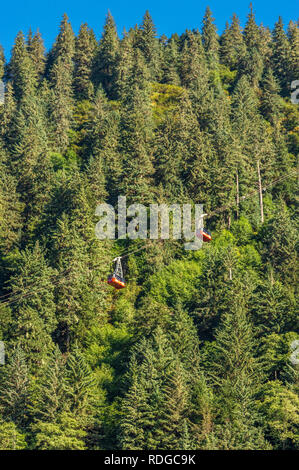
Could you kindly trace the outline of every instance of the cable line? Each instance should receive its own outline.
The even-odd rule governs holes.
[[[48,288],[45,286],[37,290],[26,294],[17,293],[9,294],[5,294],[0,297],[5,300],[0,301],[0,305],[10,305],[19,301],[20,298],[26,298],[36,294]],[[264,191],[278,183],[296,174],[297,174],[297,170],[294,170],[289,173],[272,181],[263,188],[263,192]],[[235,202],[222,206],[207,214],[206,218],[208,219],[234,206],[237,203]],[[135,250],[129,250],[123,251],[120,255],[115,258],[115,260],[125,258],[145,249],[147,245],[140,247]],[[52,285],[56,286],[59,282],[62,275],[70,271],[70,268],[69,268],[56,275],[51,275],[50,278],[52,277],[57,278],[56,281],[52,281]],[[259,189],[252,191],[243,196],[240,196],[240,201],[251,198],[259,192]],[[31,283],[23,287],[26,288],[31,287],[35,283]],[[69,278],[69,276],[65,276],[65,280]]]

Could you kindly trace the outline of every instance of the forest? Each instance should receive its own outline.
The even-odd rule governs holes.
[[[139,24],[120,34],[109,11],[101,34],[83,23],[76,36],[67,14],[63,16],[54,45],[47,51],[40,31],[18,32],[8,61],[0,48],[0,79],[5,85],[5,95],[0,107],[0,337],[6,357],[0,365],[0,450],[299,450],[299,383],[296,350],[299,338],[297,301],[298,247],[297,187],[298,183],[299,116],[298,100],[292,98],[291,83],[299,79],[299,28],[295,20],[286,25],[280,16],[272,29],[257,22],[251,6],[243,29],[237,15],[227,19],[225,30],[219,35],[210,7],[198,21],[198,29],[158,37],[154,21],[147,10]],[[115,206],[119,195],[126,196],[128,204],[203,204],[206,228],[212,233],[212,241],[198,250],[185,250],[183,240],[97,239],[95,233],[97,204],[108,203]],[[106,283],[115,257],[128,253],[123,263],[126,288],[118,291]]]

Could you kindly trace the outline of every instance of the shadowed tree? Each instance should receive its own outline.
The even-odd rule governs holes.
[[[75,64],[74,79],[74,83],[75,95],[77,99],[90,99],[93,94],[93,85],[91,81],[92,73],[92,61],[93,61],[97,45],[96,39],[93,30],[89,28],[87,24],[82,24],[80,28],[78,36],[76,39],[74,60]]]
[[[116,76],[116,70],[117,58],[119,47],[119,41],[114,20],[110,12],[108,11],[101,40],[100,40],[97,53],[94,60],[93,73],[93,80],[96,87],[101,83],[104,89],[109,96],[114,96],[114,92]]]

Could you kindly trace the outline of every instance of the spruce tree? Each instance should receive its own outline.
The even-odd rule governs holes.
[[[97,45],[95,36],[93,30],[90,29],[86,23],[81,25],[78,36],[76,39],[74,60],[75,64],[74,77],[74,85],[75,95],[77,99],[90,99],[93,94],[93,85],[91,81],[92,73],[92,65]]]
[[[281,112],[281,103],[279,95],[280,89],[277,80],[274,75],[272,69],[267,69],[263,79],[263,84],[262,109],[264,117],[268,119],[273,125],[279,119]]]
[[[259,327],[260,331],[267,334],[272,333],[284,333],[288,331],[294,331],[297,323],[295,309],[295,301],[292,291],[277,280],[273,279],[273,274],[272,272],[268,279],[258,285],[254,294],[252,305],[252,313],[255,325]]]
[[[62,58],[65,62],[66,68],[70,68],[74,56],[75,48],[75,37],[68,16],[64,13],[63,17],[60,24],[59,34],[56,38],[54,45],[52,49],[48,55],[48,63],[47,65],[50,72],[54,64],[58,62],[59,58]]]
[[[207,7],[205,13],[203,20],[202,37],[204,48],[206,52],[207,56],[208,62],[211,68],[215,68],[218,61],[218,54],[219,46],[217,33],[216,27],[214,23],[214,18],[212,17],[212,13],[209,7]]]
[[[0,251],[6,254],[14,247],[16,247],[20,240],[22,224],[22,216],[21,214],[23,207],[20,201],[16,188],[16,181],[10,173],[5,165],[0,163]]]
[[[28,97],[36,92],[35,91],[37,84],[37,71],[28,51],[23,32],[19,32],[16,37],[10,61],[8,65],[8,75],[13,86],[14,96],[19,103],[23,97]]]
[[[282,89],[283,93],[287,93],[289,90],[291,78],[289,75],[290,73],[290,53],[291,55],[290,45],[286,34],[284,28],[283,22],[280,16],[277,23],[276,21],[273,33],[273,49],[272,62],[274,71]]]
[[[118,151],[119,141],[119,113],[111,109],[107,99],[103,91],[99,86],[94,102],[94,108],[93,116],[87,130],[88,152],[91,158],[87,169],[87,174],[97,203],[101,202],[107,195],[106,187],[109,187],[109,191],[110,197],[114,195],[117,199],[119,192],[118,187],[122,173],[122,161],[121,156]]]
[[[204,48],[203,47],[201,37],[199,34],[195,35],[194,33],[188,33],[187,37],[184,41],[181,53],[180,70],[180,76],[182,85],[193,90],[197,90],[201,92],[202,96],[206,92],[206,88],[208,79],[207,74],[207,66]]]
[[[29,390],[30,383],[29,374],[26,362],[25,355],[20,346],[17,346],[12,352],[9,362],[1,372],[0,393],[0,409],[1,415],[6,421],[11,421],[20,428],[24,427],[28,420]]]
[[[12,142],[14,133],[12,128],[12,124],[16,107],[16,101],[14,96],[14,92],[12,82],[8,82],[8,83],[5,89],[4,102],[0,109],[1,120],[0,123],[0,132],[3,144],[7,146]]]
[[[2,421],[0,418],[0,450],[21,450],[26,449],[27,445],[25,435],[19,431],[15,424],[11,421]]]
[[[12,298],[14,301],[12,308],[12,319],[11,344],[20,344],[26,357],[28,366],[31,365],[35,368],[42,365],[45,361],[47,353],[53,349],[53,344],[51,336],[55,329],[57,321],[55,315],[54,290],[53,284],[55,272],[48,266],[38,242],[32,251],[28,249],[21,253],[20,259],[15,268],[10,278],[9,285]]]
[[[214,356],[211,362],[210,374],[213,380],[221,412],[220,424],[217,428],[220,433],[220,448],[239,449],[255,449],[264,448],[265,444],[262,433],[258,425],[258,416],[254,400],[259,390],[261,379],[258,372],[258,366],[255,357],[255,346],[254,337],[250,321],[248,321],[244,298],[234,292],[230,309],[224,315],[216,334]],[[238,283],[234,288],[239,290]]]
[[[144,387],[144,383],[140,377],[133,375],[132,384],[122,402],[122,412],[123,418],[120,425],[120,434],[119,438],[121,449],[126,450],[126,449],[135,450],[144,450],[147,448],[144,434],[144,427],[150,422],[144,418],[145,413],[149,413],[149,407],[147,401],[147,395]],[[134,369],[134,363],[132,363],[130,369],[130,373],[133,373]]]
[[[125,100],[121,117],[120,128],[121,143],[120,150],[123,156],[125,164],[123,167],[124,176],[120,185],[120,191],[127,196],[128,200],[137,203],[142,203],[152,201],[152,178],[154,171],[152,160],[152,153],[151,144],[153,123],[150,102],[149,87],[146,67],[141,54],[137,49],[135,56],[135,71],[130,81],[131,85],[131,89]]]
[[[249,51],[253,49],[253,48],[258,49],[259,45],[260,34],[259,33],[259,28],[255,20],[255,15],[253,11],[253,7],[251,2],[250,4],[250,12],[247,17],[247,21],[244,30],[244,39],[247,47]]]
[[[138,32],[137,41],[138,46],[142,52],[149,70],[151,79],[154,80],[158,80],[161,76],[160,66],[159,59],[158,42],[156,38],[156,29],[150,14],[146,10],[142,23]]]
[[[184,445],[183,451],[191,445],[187,422],[189,400],[188,393],[188,389],[183,368],[177,361],[169,372],[163,389],[164,395],[164,404],[159,423],[160,427],[159,432],[161,435],[161,442],[158,448],[161,449],[170,450],[181,449],[182,442]]]
[[[4,50],[2,46],[0,44],[0,79],[1,81],[4,75],[5,65],[5,61]]]
[[[236,14],[234,14],[230,25],[227,24],[225,30],[222,35],[220,41],[220,54],[221,62],[223,63],[232,69],[236,69],[238,67],[246,52],[246,47],[240,25],[240,21]]]
[[[59,417],[63,412],[68,410],[70,405],[67,393],[68,386],[66,376],[65,359],[62,355],[57,344],[47,358],[47,362],[43,366],[41,370],[36,384],[34,388],[30,402],[30,409],[35,422],[40,421],[54,423],[58,421]]]
[[[80,429],[79,425],[76,419],[76,416],[66,412],[64,412],[58,418],[57,422],[46,422],[40,421],[33,425],[32,428],[34,432],[34,445],[36,449],[41,450],[86,450],[86,446],[84,441],[86,434],[84,430]]]
[[[76,416],[78,421],[80,421],[80,427],[84,428],[93,424],[95,412],[96,389],[95,386],[96,384],[95,377],[91,371],[79,349],[75,348],[73,352],[68,357],[66,365],[66,371],[67,391],[70,403],[70,409]]]
[[[177,43],[172,37],[166,45],[167,46],[163,46],[163,53],[164,59],[162,64],[163,70],[163,76],[162,80],[164,83],[175,85],[180,85],[179,68],[179,52]]]
[[[28,52],[33,64],[37,74],[38,79],[41,80],[45,71],[45,60],[46,62],[45,53],[45,49],[43,41],[40,32],[38,31],[32,36],[31,30],[30,32],[27,43]]]
[[[121,40],[117,56],[116,67],[116,74],[115,91],[117,99],[125,100],[126,96],[130,89],[130,78],[132,74],[133,70],[134,60],[134,51],[133,47],[134,41],[133,35],[125,31],[123,39]]]
[[[93,78],[96,88],[101,83],[104,89],[109,96],[114,96],[114,91],[116,76],[116,66],[119,47],[119,39],[117,34],[115,22],[109,10],[107,15],[102,36],[99,44],[97,53],[95,57],[93,69]]]
[[[48,150],[48,144],[45,125],[45,118],[42,107],[36,95],[27,94],[22,100],[18,109],[14,114],[11,125],[13,131],[10,146],[11,156],[9,163],[13,176],[17,179],[17,190],[20,194],[21,201],[25,203],[24,214],[25,221],[30,233],[34,229],[43,209],[49,198],[49,190],[51,183],[51,165]]]
[[[263,243],[262,254],[264,261],[270,262],[279,276],[278,279],[283,280],[294,286],[297,273],[296,261],[297,257],[296,248],[298,241],[296,230],[284,202],[282,201],[278,201],[273,216],[269,220],[263,229],[261,229],[259,237]],[[283,231],[278,228],[280,227],[284,227]]]
[[[290,82],[294,80],[298,79],[299,73],[299,31],[298,24],[292,21],[291,20],[288,26],[288,36],[290,47],[290,55],[289,59],[290,63],[289,68],[290,76],[289,78]]]
[[[64,14],[60,27],[60,30],[53,48],[49,53],[48,66],[51,89],[52,89],[50,118],[54,136],[52,140],[55,150],[60,152],[65,151],[69,142],[68,132],[72,115],[73,92],[72,87],[74,65],[75,41],[73,30],[66,14]]]

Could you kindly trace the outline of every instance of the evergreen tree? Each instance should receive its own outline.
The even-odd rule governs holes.
[[[22,227],[22,219],[21,212],[23,208],[16,190],[16,181],[8,171],[6,166],[0,163],[0,251],[6,254],[14,247],[16,247],[20,240],[20,231]]]
[[[107,254],[94,237],[94,224],[91,224],[85,211],[85,221],[83,216],[82,205],[78,204],[77,210],[72,214],[77,223],[73,223],[65,213],[61,216],[53,233],[53,261],[62,275],[59,283],[56,288],[56,298],[58,326],[55,335],[63,351],[70,349],[71,341],[77,338],[80,342],[92,324],[96,324],[106,318],[106,291],[98,287],[99,279],[106,275],[108,265]]]
[[[52,93],[50,107],[51,105],[51,114],[50,114],[53,130],[53,145],[55,149],[61,152],[65,151],[69,142],[68,130],[70,126],[70,122],[72,115],[72,92],[71,88],[72,80],[72,73],[70,69],[71,65],[70,63],[66,63],[59,57],[57,61],[53,66],[51,75]]]
[[[163,77],[162,81],[165,83],[175,85],[180,85],[179,68],[179,52],[177,43],[172,37],[166,45],[167,46],[163,46],[164,52],[163,50],[164,59],[162,64],[163,70]]]
[[[154,172],[152,161],[152,151],[151,147],[152,129],[153,125],[152,120],[152,111],[150,105],[149,87],[147,80],[145,65],[140,52],[137,49],[135,59],[135,67],[134,76],[131,80],[131,89],[125,101],[121,118],[120,127],[122,144],[120,150],[126,163],[123,167],[124,176],[120,185],[120,194],[126,194],[128,200],[142,203],[152,200],[152,176]]]
[[[190,417],[192,432],[196,444],[196,448],[213,450],[217,448],[216,443],[216,438],[213,432],[215,407],[214,406],[214,401],[213,390],[202,371],[196,374],[196,378],[194,386],[191,391],[190,404],[190,409],[189,413]]]
[[[68,410],[69,404],[67,393],[67,382],[65,364],[65,359],[62,355],[57,345],[48,357],[47,363],[43,365],[42,373],[39,377],[38,381],[32,394],[30,406],[32,414],[36,422],[51,423],[56,423],[64,412]]]
[[[188,38],[184,41],[181,53],[180,76],[182,85],[193,90],[199,90],[203,96],[206,91],[207,81],[207,65],[204,50],[200,36],[192,33],[188,33]]]
[[[48,56],[48,70],[50,71],[57,62],[62,58],[65,63],[66,68],[70,68],[74,57],[75,47],[75,39],[73,30],[68,18],[68,16],[64,13],[62,20],[61,20],[59,32],[53,47]]]
[[[296,80],[299,75],[299,51],[298,53],[299,47],[299,30],[298,26],[295,22],[291,21],[290,22],[288,26],[288,35],[290,47],[290,63],[289,70],[290,74],[289,81]]]
[[[221,62],[223,63],[232,69],[236,69],[239,65],[244,57],[246,52],[246,47],[242,33],[240,25],[240,21],[236,14],[234,14],[230,25],[226,24],[226,27],[220,39],[220,54]]]
[[[264,64],[265,67],[269,67],[271,66],[272,46],[272,35],[271,31],[269,27],[264,27],[262,23],[259,28],[260,30],[260,41],[259,50],[263,60]]]
[[[40,216],[49,197],[49,190],[51,183],[51,172],[50,161],[48,153],[48,145],[45,127],[45,118],[43,114],[43,110],[36,96],[27,94],[22,100],[18,110],[14,114],[11,125],[13,131],[12,136],[12,142],[10,143],[11,157],[9,161],[9,165],[12,173],[17,180],[17,190],[20,194],[21,201],[25,203],[24,216],[29,232],[35,229],[36,219]]]
[[[92,73],[92,64],[96,49],[96,39],[93,31],[89,29],[87,24],[82,24],[80,28],[78,36],[76,40],[74,60],[75,64],[74,79],[74,84],[75,94],[78,99],[90,99],[93,94],[93,86],[91,81]]]
[[[165,401],[161,417],[159,421],[160,426],[159,430],[161,434],[161,443],[158,449],[172,450],[179,449],[186,450],[191,447],[191,442],[189,434],[187,421],[188,411],[188,390],[183,370],[179,363],[177,362],[169,373],[164,389]],[[182,443],[184,447],[181,447]]]
[[[291,449],[298,449],[299,445],[298,438],[298,426],[299,422],[298,417],[298,395],[288,388],[284,386],[280,381],[271,381],[265,386],[263,392],[263,397],[261,401],[261,410],[265,416],[266,428],[270,439],[273,444],[274,449],[284,450]]]
[[[250,5],[250,12],[247,17],[247,21],[244,30],[244,39],[247,47],[250,52],[253,48],[258,49],[259,47],[259,41],[260,39],[259,28],[255,20],[255,15],[253,11],[253,7],[251,2]]]
[[[273,49],[272,62],[274,71],[280,83],[283,92],[285,93],[289,90],[290,82],[290,45],[286,34],[284,31],[284,27],[283,22],[280,16],[279,19],[275,24],[273,32]]]
[[[28,51],[36,72],[39,80],[41,80],[45,71],[45,60],[46,62],[45,53],[45,49],[43,41],[40,33],[38,30],[32,37],[32,33],[30,29],[27,45]]]
[[[11,82],[8,82],[5,91],[4,100],[4,104],[1,106],[0,111],[1,118],[0,123],[0,131],[3,145],[8,145],[13,139],[14,134],[12,128],[12,124],[16,107],[16,101],[14,95],[13,86]]]
[[[264,260],[271,263],[275,270],[279,275],[278,279],[287,280],[290,285],[295,285],[296,274],[297,272],[296,264],[297,256],[296,247],[298,242],[296,230],[291,220],[284,203],[280,201],[277,206],[272,218],[268,222],[264,228],[260,232],[260,238],[263,242],[263,247],[262,252]],[[283,232],[277,227],[284,227]]]
[[[123,401],[123,413],[124,417],[121,421],[121,427],[122,431],[121,436],[122,448],[126,448],[133,444],[133,439],[137,444],[139,449],[159,449],[162,444],[162,440],[165,434],[162,432],[161,417],[165,404],[163,400],[163,387],[167,380],[170,366],[173,362],[173,353],[166,336],[159,327],[148,340],[143,339],[135,347],[129,369],[129,377],[131,377],[131,383],[127,394]]]
[[[177,310],[171,319],[169,327],[169,333],[172,349],[176,351],[176,355],[184,369],[185,379],[190,383],[197,380],[197,376],[199,367],[200,354],[199,349],[199,344],[197,332],[194,324],[187,312],[183,310],[182,306],[178,306]],[[181,367],[178,364],[179,370]]]
[[[216,31],[216,27],[214,23],[214,18],[212,18],[212,13],[209,7],[207,7],[205,13],[203,20],[202,38],[204,47],[206,52],[209,64],[211,68],[215,68],[215,66],[218,60],[218,52],[219,48],[218,37]]]
[[[137,41],[138,46],[142,52],[149,70],[151,79],[154,80],[159,80],[161,71],[160,70],[159,56],[158,47],[158,42],[156,38],[156,29],[150,14],[146,10],[142,23],[138,32]]]
[[[200,338],[206,338],[206,334],[210,340],[215,335],[215,329],[218,325],[219,321],[227,307],[227,296],[230,289],[230,282],[227,268],[225,262],[225,254],[228,250],[228,246],[221,249],[215,247],[206,254],[203,264],[203,275],[197,281],[197,291],[194,297],[189,304],[189,310],[199,331]]]
[[[93,117],[88,128],[87,138],[88,140],[88,151],[91,157],[87,171],[89,180],[98,204],[107,196],[106,187],[109,187],[109,194],[119,196],[118,184],[119,185],[122,172],[122,161],[118,152],[119,138],[119,113],[111,109],[103,91],[100,87],[97,92],[94,104],[94,110]]]
[[[123,418],[121,422],[120,433],[120,444],[122,449],[139,450],[146,449],[146,443],[144,433],[144,427],[148,425],[149,420],[144,417],[145,414],[149,412],[146,393],[143,386],[144,385],[143,381],[141,382],[140,378],[133,375],[132,384],[122,402],[122,410]],[[132,374],[134,370],[134,364],[132,364],[130,370]]]
[[[85,360],[79,349],[75,348],[73,352],[68,357],[66,365],[66,377],[68,388],[68,393],[72,411],[80,424],[80,428],[85,428],[89,425],[92,425],[95,412],[95,398],[96,400],[95,378]]]
[[[291,20],[286,34],[281,17],[272,30],[256,21],[251,4],[244,33],[235,14],[219,39],[210,8],[206,9],[202,29],[159,37],[148,10],[141,21],[118,38],[114,20],[108,12],[100,42],[86,23],[75,36],[67,16],[63,16],[56,42],[46,55],[40,32],[18,33],[8,64],[0,46],[0,81],[5,82],[4,102],[0,102],[0,334],[0,362],[8,361],[0,367],[0,449],[85,450],[95,449],[152,450],[239,450],[298,449],[298,365],[296,299],[297,262],[296,161],[298,150],[298,110],[290,96],[292,82],[298,79],[298,24]],[[98,204],[106,202],[116,207],[119,194],[127,196],[127,206],[132,203],[204,204],[205,226],[212,231],[212,242],[195,251],[184,251],[184,240],[152,241],[131,246],[129,241],[98,240],[95,231]],[[106,282],[114,257],[124,257],[126,288],[116,292]]]
[[[50,82],[52,91],[51,102],[51,110],[50,117],[53,130],[53,142],[54,148],[60,152],[66,150],[69,140],[68,132],[72,115],[72,85],[74,65],[75,44],[75,40],[73,31],[66,14],[64,14],[60,27],[60,31],[52,50],[50,51],[48,63]]]
[[[25,435],[21,433],[13,422],[7,422],[0,420],[0,450],[21,450],[26,449],[27,446],[25,438]]]
[[[247,47],[247,51],[243,58],[241,65],[241,69],[243,73],[247,74],[249,78],[253,85],[257,88],[262,75],[263,69],[262,43],[261,34],[258,26],[255,21],[255,15],[253,12],[252,4],[250,4],[250,12],[248,15],[248,19],[244,29],[244,40]]]
[[[39,366],[44,363],[46,354],[53,349],[53,345],[51,335],[55,329],[56,325],[53,278],[54,271],[48,267],[40,247],[37,243],[32,252],[28,249],[21,253],[20,259],[15,268],[9,282],[9,286],[14,303],[12,307],[12,319],[11,342],[22,346],[23,351],[26,355],[28,365]]]
[[[14,96],[19,103],[23,97],[28,97],[35,93],[37,82],[37,71],[33,62],[30,57],[23,33],[19,32],[16,38],[8,68],[8,74],[13,86]]]
[[[260,330],[266,333],[274,332],[279,333],[295,330],[296,326],[295,299],[294,301],[292,290],[286,289],[281,282],[273,279],[273,273],[271,273],[270,278],[266,280],[257,287],[254,297],[254,303],[252,306],[252,312],[255,324],[259,327]]]
[[[156,164],[156,183],[163,188],[164,197],[173,202],[182,201],[186,198],[187,194],[195,201],[202,201],[204,189],[202,178],[207,165],[208,155],[208,150],[205,136],[201,132],[189,98],[187,93],[182,93],[179,100],[179,106],[176,112],[169,114],[156,132],[155,158]]]
[[[4,75],[5,63],[5,61],[4,50],[2,46],[0,44],[0,79],[1,81]]]
[[[35,448],[41,450],[86,450],[84,440],[86,433],[80,428],[75,416],[65,412],[59,416],[58,422],[46,422],[40,421],[33,425],[33,430],[35,434]]]
[[[25,355],[21,348],[18,345],[14,351],[13,351],[9,362],[1,372],[0,393],[0,408],[1,416],[7,421],[11,421],[20,428],[24,427],[28,419],[29,389],[30,384],[29,379],[28,369],[26,364]]]
[[[244,299],[234,293],[230,311],[225,312],[216,335],[214,356],[210,365],[210,373],[214,380],[215,390],[221,404],[221,422],[219,426],[221,447],[225,449],[227,444],[229,449],[256,449],[265,447],[263,436],[258,426],[258,418],[254,398],[258,392],[260,379],[257,373],[258,369],[256,360],[254,356],[254,337],[251,326],[246,317],[246,311]]]
[[[263,81],[263,86],[262,107],[263,115],[272,123],[276,122],[280,115],[281,109],[281,104],[279,94],[280,89],[277,81],[273,73],[272,69],[268,69],[265,74]]]
[[[117,55],[116,70],[116,95],[118,99],[125,100],[126,96],[130,89],[130,78],[132,74],[133,70],[134,60],[134,48],[133,50],[134,39],[132,34],[124,32],[124,36],[120,43],[119,50]]]
[[[116,67],[119,45],[119,41],[114,20],[110,12],[108,11],[101,40],[100,41],[98,51],[95,58],[93,76],[96,87],[101,83],[104,89],[109,96],[113,96],[116,77]]]

